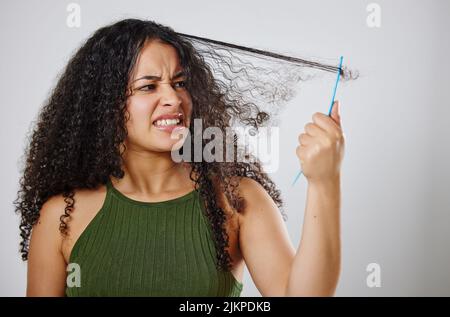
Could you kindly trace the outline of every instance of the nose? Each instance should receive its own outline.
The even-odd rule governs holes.
[[[175,89],[173,88],[171,84],[160,84],[161,86],[161,104],[164,106],[179,106],[182,102],[182,100]]]

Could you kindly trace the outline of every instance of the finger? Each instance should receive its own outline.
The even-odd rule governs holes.
[[[296,153],[301,163],[303,163],[305,159],[305,157],[306,147],[302,145],[298,145],[296,149]]]
[[[304,146],[311,144],[312,140],[312,136],[309,135],[305,133],[301,133],[298,138],[300,144]]]
[[[335,123],[336,123],[338,127],[341,127],[340,107],[340,103],[339,101],[335,101],[333,106],[332,108],[331,117]]]
[[[312,123],[310,122],[305,125],[305,132],[311,136],[319,136],[323,134],[326,134],[325,130],[324,130],[317,125],[318,124]]]
[[[341,128],[340,127],[331,117],[326,115],[318,112],[313,115],[313,122],[315,123],[321,128],[329,133],[334,135],[335,134],[339,132],[340,132]]]

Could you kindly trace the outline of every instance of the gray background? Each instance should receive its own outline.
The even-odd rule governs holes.
[[[1,157],[0,224],[0,296],[24,296],[26,283],[26,266],[18,257],[18,218],[13,212],[12,202],[16,197],[19,175],[19,159],[23,152],[26,132],[69,57],[94,30],[115,20],[128,17],[148,18],[171,26],[178,31],[309,58],[322,57],[334,63],[341,54],[347,64],[361,72],[359,80],[339,85],[337,97],[341,102],[343,126],[347,139],[343,170],[342,234],[343,240],[343,268],[336,296],[387,296],[450,295],[449,208],[450,151],[447,138],[450,134],[448,99],[450,1],[376,1],[381,7],[381,28],[369,28],[366,23],[368,1],[184,1],[76,1],[81,7],[81,28],[66,27],[66,7],[71,1],[21,1],[1,1],[0,18],[0,81],[2,113],[0,129],[1,147],[4,152]],[[316,111],[327,112],[335,75],[325,75],[301,85],[301,91],[282,114],[280,168],[272,175],[284,194],[290,235],[296,247],[299,242],[305,202],[306,179],[301,178],[295,187],[291,187],[292,178],[300,167],[295,152],[297,136]],[[380,263],[382,286],[370,289],[366,284],[366,266],[371,262]],[[249,275],[245,273],[243,296],[260,296]]]

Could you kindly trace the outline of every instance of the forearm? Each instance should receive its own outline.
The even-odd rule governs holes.
[[[292,265],[286,289],[286,296],[333,296],[339,276],[340,270],[340,177],[325,182],[312,182],[308,183],[306,207],[304,219],[303,230],[301,240]]]

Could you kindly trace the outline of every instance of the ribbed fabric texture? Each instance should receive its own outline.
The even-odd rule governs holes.
[[[231,272],[219,270],[215,267],[216,260],[215,249],[211,228],[204,213],[204,206],[198,191],[194,190],[186,195],[165,202],[142,202],[131,199],[121,193],[108,181],[106,197],[102,207],[77,240],[70,256],[70,263],[77,263],[80,267],[81,287],[66,287],[66,296],[225,296],[240,296],[243,285],[235,279]]]

